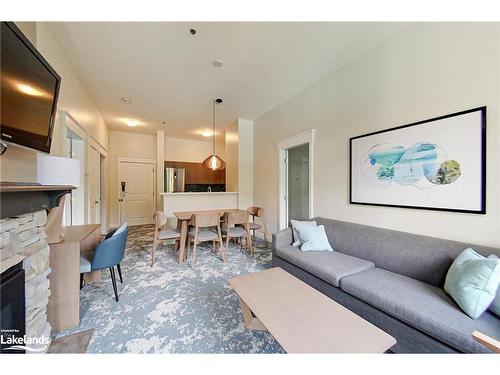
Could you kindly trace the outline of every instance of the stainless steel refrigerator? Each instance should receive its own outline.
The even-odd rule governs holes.
[[[164,181],[164,192],[170,193],[179,192],[185,192],[185,168],[165,168]]]

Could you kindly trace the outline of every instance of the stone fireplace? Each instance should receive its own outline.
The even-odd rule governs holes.
[[[51,327],[47,319],[47,306],[50,293],[50,283],[48,277],[51,270],[49,264],[49,248],[43,227],[48,219],[45,209],[35,212],[21,215],[17,217],[8,218],[0,220],[0,247],[1,261],[8,264],[20,259],[25,273],[25,316],[26,338],[32,342],[41,337],[50,338]],[[29,346],[36,349],[47,349],[46,345],[38,343]]]
[[[39,352],[46,352],[50,343],[51,326],[47,318],[47,309],[50,293],[50,250],[44,228],[47,222],[47,209],[56,206],[60,197],[68,192],[68,187],[60,186],[43,186],[37,185],[30,187],[1,184],[1,195],[0,244],[0,257],[2,273],[21,263],[24,270],[25,278],[25,333],[29,348]]]

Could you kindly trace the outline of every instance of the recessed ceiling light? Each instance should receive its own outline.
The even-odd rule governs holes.
[[[215,59],[212,63],[215,67],[219,68],[223,66],[223,64],[224,64],[222,60],[218,59],[216,61]]]
[[[213,135],[211,134],[213,134],[211,130],[206,129],[202,131],[201,130],[201,135],[205,137],[209,137]]]
[[[139,121],[134,119],[124,119],[125,124],[130,127],[137,127],[135,126],[139,125]]]
[[[123,103],[127,104],[131,104],[132,100],[130,98],[126,97],[122,97],[121,100]]]

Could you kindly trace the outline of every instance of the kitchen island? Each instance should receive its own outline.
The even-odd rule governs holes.
[[[177,192],[175,193],[161,193],[163,200],[163,210],[167,216],[169,225],[175,225],[176,219],[173,212],[188,211],[222,209],[226,208],[231,209],[238,208],[238,192]]]

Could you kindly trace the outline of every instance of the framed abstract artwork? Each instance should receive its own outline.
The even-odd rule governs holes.
[[[350,204],[356,204],[447,211],[482,214],[486,214],[486,107],[481,107],[350,138]]]

